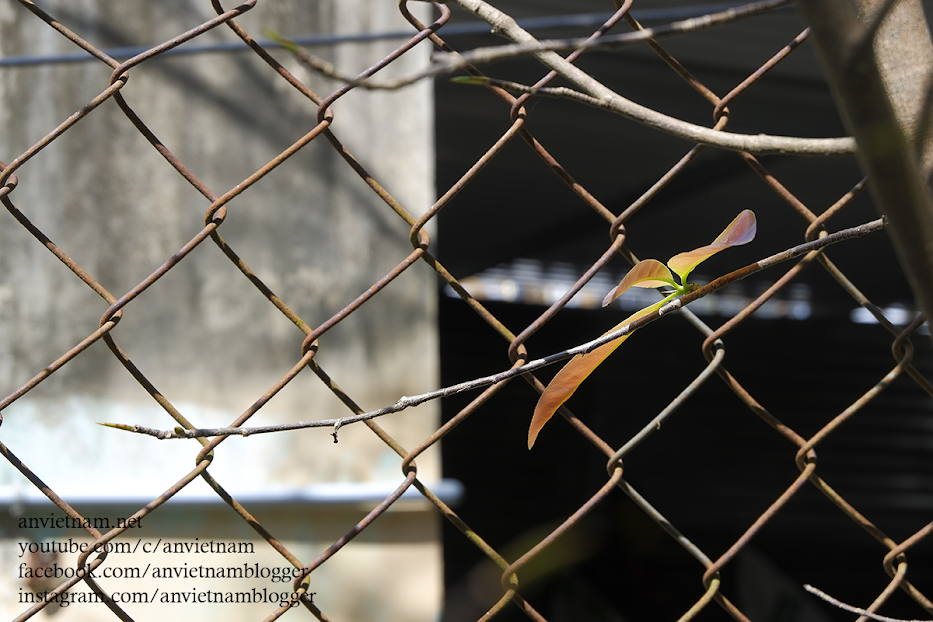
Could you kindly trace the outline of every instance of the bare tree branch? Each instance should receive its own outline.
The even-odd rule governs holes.
[[[545,40],[479,48],[458,54],[450,53],[436,53],[435,57],[446,63],[456,63],[459,68],[469,64],[478,65],[543,51],[573,51],[579,49],[603,49],[614,50],[632,46],[653,39],[694,32],[711,27],[725,24],[749,17],[759,15],[790,5],[791,0],[763,0],[718,12],[674,22],[663,26],[648,27],[632,32],[613,35],[605,35],[597,39],[571,39]],[[458,60],[446,60],[447,57],[458,57]]]
[[[582,92],[564,88],[534,91],[529,87],[511,82],[494,82],[508,85],[513,90],[572,99],[627,118],[692,142],[725,149],[760,154],[785,154],[809,156],[842,156],[855,154],[855,142],[851,137],[831,138],[814,138],[740,134],[722,131],[690,123],[664,114],[626,99],[600,83],[553,51],[598,48],[618,48],[647,41],[656,37],[690,32],[762,13],[786,5],[788,0],[765,0],[720,12],[677,22],[662,27],[648,28],[630,33],[605,36],[595,40],[580,39],[539,41],[524,30],[510,17],[480,0],[455,0],[462,6],[490,24],[494,33],[501,34],[515,42],[511,45],[482,48],[459,54],[453,53],[435,54],[431,65],[418,73],[387,81],[363,80],[343,73],[327,61],[313,55],[275,32],[265,31],[266,35],[290,51],[307,67],[326,76],[367,89],[395,90],[423,79],[448,74],[468,66],[529,54],[533,54],[543,63],[577,86]]]
[[[779,263],[822,249],[832,244],[859,237],[884,228],[886,224],[882,218],[862,225],[837,232],[771,256],[732,272],[690,292],[672,301],[650,315],[644,316],[610,333],[576,347],[559,352],[500,373],[476,379],[415,396],[403,396],[393,405],[369,412],[336,419],[305,421],[270,426],[225,428],[187,429],[180,427],[164,430],[135,425],[112,423],[100,423],[104,426],[155,437],[161,440],[235,435],[244,436],[309,428],[332,427],[336,443],[339,427],[399,412],[432,400],[495,384],[592,350],[642,327],[732,283]]]
[[[328,77],[362,88],[372,90],[396,90],[425,79],[449,74],[464,68],[527,55],[542,51],[567,51],[601,49],[616,50],[643,43],[648,40],[679,34],[684,34],[736,21],[740,19],[762,14],[791,4],[791,0],[763,0],[721,11],[683,20],[664,25],[616,35],[605,35],[597,39],[585,38],[552,39],[534,42],[482,47],[464,52],[435,52],[432,56],[432,64],[418,72],[390,80],[361,79],[342,72],[329,62],[315,55],[278,33],[270,30],[263,31],[265,35],[292,53],[305,66]]]
[[[851,138],[807,138],[761,135],[748,135],[719,131],[685,122],[628,100],[599,82],[551,50],[533,53],[540,62],[566,79],[583,92],[593,98],[593,105],[656,129],[690,141],[724,149],[762,154],[788,154],[806,156],[832,156],[851,155],[855,153],[855,141]],[[515,20],[482,0],[452,0],[465,9],[491,25],[494,33],[499,34],[516,43],[534,45],[539,43],[533,36],[519,26]]]

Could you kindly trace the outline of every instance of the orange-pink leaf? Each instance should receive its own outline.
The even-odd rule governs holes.
[[[734,246],[746,244],[754,239],[756,232],[756,219],[754,213],[750,210],[744,210],[730,224],[711,244],[694,250],[676,255],[668,262],[668,266],[681,278],[681,283],[685,285],[689,274],[698,264],[722,250]]]
[[[653,259],[647,259],[636,264],[616,287],[607,294],[603,301],[604,307],[611,303],[617,297],[631,287],[656,288],[665,285],[677,286],[669,269],[660,262]]]
[[[588,353],[575,356],[556,374],[539,398],[529,429],[528,438],[528,448],[531,449],[541,429],[560,407],[575,391],[580,384],[624,341],[633,333],[630,333],[604,344]],[[664,302],[663,300],[637,312],[605,333],[610,333],[641,317],[648,315],[661,307]]]

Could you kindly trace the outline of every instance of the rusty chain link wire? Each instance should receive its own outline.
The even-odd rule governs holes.
[[[125,369],[182,428],[194,431],[197,422],[187,420],[118,346],[116,327],[140,295],[195,251],[205,252],[211,241],[280,313],[302,331],[301,354],[290,369],[229,426],[242,427],[306,367],[345,404],[349,415],[361,415],[364,409],[334,382],[316,358],[319,338],[364,305],[380,305],[374,297],[412,266],[423,261],[501,338],[514,370],[533,360],[526,341],[556,316],[617,255],[634,264],[625,225],[636,212],[651,209],[652,200],[709,147],[694,145],[640,196],[616,214],[582,185],[529,129],[533,94],[514,95],[499,86],[486,86],[501,102],[499,111],[509,126],[427,212],[418,218],[394,199],[349,151],[332,130],[335,103],[357,86],[347,83],[325,97],[313,92],[235,21],[257,3],[251,0],[229,9],[212,0],[217,17],[120,63],[28,0],[19,0],[21,6],[81,49],[112,68],[109,81],[95,97],[29,149],[0,166],[0,200],[13,218],[108,304],[97,329],[0,402],[0,412],[75,359],[92,344],[102,340]],[[207,469],[226,437],[198,438],[203,446],[194,469],[163,494],[138,509],[131,517],[139,519],[159,510],[173,495],[201,477],[251,528],[300,573],[292,586],[301,604],[319,620],[328,620],[309,595],[316,570],[385,513],[411,486],[417,489],[440,513],[501,570],[501,596],[480,619],[489,619],[511,604],[535,620],[546,619],[519,591],[524,567],[610,495],[624,493],[698,562],[704,593],[679,619],[686,622],[708,607],[720,607],[737,621],[749,620],[728,595],[721,572],[801,489],[810,485],[824,494],[840,511],[889,551],[877,560],[891,580],[867,609],[874,612],[899,588],[933,617],[933,602],[906,576],[908,551],[930,532],[932,522],[906,538],[894,539],[833,488],[817,469],[817,447],[897,378],[905,374],[932,397],[933,387],[912,364],[913,348],[910,339],[925,321],[919,317],[903,329],[894,325],[821,250],[799,257],[767,290],[717,328],[710,327],[686,307],[680,311],[703,336],[701,350],[708,363],[643,430],[621,444],[605,440],[565,405],[558,412],[606,463],[607,477],[584,504],[517,559],[507,559],[417,478],[416,459],[497,396],[511,378],[490,385],[416,447],[403,447],[371,418],[363,423],[397,454],[404,479],[395,490],[314,559],[300,559],[213,478]],[[209,201],[202,229],[155,271],[126,292],[110,292],[29,219],[30,206],[15,204],[18,170],[110,98],[171,167]],[[410,255],[326,321],[315,327],[300,317],[262,281],[221,235],[230,202],[313,141],[325,141],[409,229]],[[540,175],[556,175],[587,208],[603,219],[611,240],[596,261],[577,277],[577,281],[530,324],[510,329],[494,315],[458,276],[448,271],[434,256],[425,228],[458,193],[483,174],[483,168],[517,138],[540,159]],[[121,95],[130,74],[145,62],[215,28],[230,28],[278,77],[318,107],[316,126],[238,185],[219,193],[207,187],[165,146]],[[705,550],[669,520],[625,479],[623,461],[650,434],[666,434],[660,425],[700,388],[717,377],[749,410],[795,448],[798,475],[726,550]],[[726,365],[731,333],[757,310],[783,292],[803,270],[820,268],[890,333],[894,363],[887,374],[811,436],[797,432],[763,406]],[[832,234],[830,223],[867,185],[862,181],[826,209],[804,204],[751,153],[736,154],[807,227],[802,239],[783,241],[785,249]],[[727,128],[731,106],[740,105],[742,95],[807,39],[806,29],[728,92],[720,96],[702,83],[654,39],[646,43],[678,75],[710,104],[714,129]],[[442,38],[452,13],[446,4],[434,3],[436,21],[425,25],[410,13],[406,0],[398,8],[412,26],[411,37],[390,54],[361,73],[356,80],[368,79],[420,43],[451,54],[458,51]],[[133,619],[88,572],[107,563],[108,554],[88,551],[78,558],[76,568],[86,570],[56,586],[50,596],[61,594],[83,581],[121,621]],[[85,517],[47,485],[2,442],[1,454],[65,514],[79,520]],[[629,13],[634,1],[616,2],[615,14],[592,34],[593,41],[626,23],[631,30],[642,27]],[[103,532],[87,527],[96,545],[124,536],[125,527]],[[47,599],[23,611],[17,619],[28,620],[52,602]],[[541,89],[555,82],[557,72],[546,72],[532,87]],[[521,377],[540,393],[545,384],[528,371]],[[291,608],[291,602],[269,611],[268,619],[276,619]],[[567,57],[573,63],[585,53],[579,49]],[[469,67],[468,74],[482,76],[481,68]]]

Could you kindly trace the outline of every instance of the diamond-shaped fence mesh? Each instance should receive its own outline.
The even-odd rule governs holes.
[[[886,304],[875,304],[859,288],[859,283],[873,284],[879,279],[900,279],[878,271],[881,264],[890,265],[890,256],[855,263],[856,273],[844,272],[830,258],[836,248],[857,255],[861,243],[884,234],[875,232],[884,227],[882,222],[863,217],[867,212],[851,206],[858,202],[866,182],[857,180],[826,179],[823,196],[845,185],[830,202],[802,200],[792,189],[801,183],[795,175],[810,180],[809,164],[785,167],[781,159],[778,168],[787,176],[769,171],[770,162],[745,151],[724,152],[725,156],[710,163],[702,159],[714,147],[684,142],[680,158],[667,162],[650,162],[661,173],[643,184],[639,194],[623,201],[614,195],[609,202],[601,188],[590,191],[575,179],[587,158],[610,146],[588,142],[592,137],[575,136],[571,120],[566,120],[571,148],[560,145],[563,156],[549,151],[550,128],[535,126],[536,103],[546,96],[561,95],[560,91],[521,92],[520,87],[494,81],[456,87],[485,93],[483,114],[503,128],[451,186],[438,188],[438,200],[424,212],[424,206],[407,205],[392,196],[398,179],[384,179],[370,173],[366,163],[341,141],[340,112],[346,106],[360,106],[352,97],[368,86],[360,83],[371,78],[378,82],[385,68],[405,62],[406,55],[427,49],[448,53],[466,52],[453,42],[463,31],[450,23],[452,5],[431,3],[433,21],[420,21],[403,0],[397,8],[410,26],[410,36],[386,56],[372,56],[354,79],[335,84],[297,66],[290,52],[269,43],[264,32],[250,32],[239,21],[245,22],[256,1],[225,9],[219,2],[211,3],[217,17],[171,35],[164,43],[138,51],[114,53],[95,40],[113,35],[90,28],[84,5],[66,6],[48,12],[28,0],[5,2],[0,10],[0,32],[4,38],[16,37],[9,24],[22,24],[27,17],[31,24],[41,24],[45,39],[54,35],[69,46],[63,54],[79,52],[108,67],[109,81],[89,73],[82,86],[95,92],[57,126],[37,128],[30,116],[44,105],[40,98],[55,92],[42,84],[8,81],[6,97],[11,89],[32,89],[35,94],[28,108],[15,110],[15,116],[2,120],[7,133],[34,137],[23,153],[4,152],[0,172],[0,199],[8,213],[3,226],[18,243],[0,248],[0,265],[8,272],[14,263],[38,262],[28,280],[1,279],[0,305],[19,304],[27,307],[44,296],[53,296],[62,269],[103,301],[98,324],[86,327],[83,340],[57,352],[56,359],[29,370],[30,380],[1,389],[0,409],[8,419],[0,430],[0,450],[11,465],[58,509],[44,514],[54,519],[67,517],[82,525],[89,538],[63,577],[31,575],[34,580],[18,590],[17,619],[28,619],[49,608],[58,608],[80,589],[93,594],[95,619],[107,619],[104,607],[120,620],[146,615],[147,598],[159,602],[159,580],[139,578],[132,594],[108,587],[106,568],[115,565],[118,555],[101,551],[109,545],[133,541],[135,525],[171,508],[171,500],[194,482],[204,482],[254,536],[262,539],[280,559],[280,566],[289,567],[288,582],[275,583],[282,595],[281,602],[266,601],[266,619],[308,614],[325,621],[328,598],[355,599],[352,591],[332,582],[325,589],[317,579],[328,562],[346,556],[354,539],[363,538],[376,524],[406,520],[407,513],[389,511],[415,490],[431,504],[436,514],[455,528],[459,541],[445,543],[450,551],[467,543],[497,566],[502,577],[496,595],[483,604],[486,620],[511,607],[533,619],[546,619],[544,608],[536,607],[535,599],[521,589],[532,562],[546,556],[560,540],[577,531],[575,543],[602,536],[582,530],[583,517],[613,495],[628,495],[644,516],[669,535],[695,563],[693,605],[678,614],[681,620],[726,613],[737,621],[750,619],[739,607],[731,584],[723,577],[740,553],[805,490],[818,490],[834,506],[836,513],[862,530],[861,538],[878,542],[876,558],[870,562],[887,573],[886,583],[856,604],[877,611],[899,590],[933,616],[933,602],[911,581],[907,562],[911,549],[927,535],[931,524],[919,524],[898,537],[887,535],[886,525],[873,523],[858,494],[853,497],[834,488],[833,480],[824,478],[816,460],[820,444],[871,405],[874,399],[896,381],[892,392],[908,385],[914,396],[917,388],[933,396],[933,388],[914,366],[912,338],[925,322],[921,317],[900,318],[910,312],[903,307],[882,309]],[[440,446],[441,439],[453,449],[462,430],[458,429],[478,412],[497,410],[502,390],[509,384],[524,381],[534,389],[525,388],[527,408],[516,410],[510,405],[496,415],[524,425],[530,420],[536,397],[543,390],[555,367],[542,368],[596,346],[591,343],[551,355],[568,344],[558,339],[556,347],[540,337],[534,341],[534,352],[527,345],[529,338],[567,314],[582,313],[598,304],[623,273],[621,261],[635,263],[639,258],[656,257],[659,260],[685,249],[669,247],[664,228],[633,227],[630,233],[625,227],[644,214],[660,213],[656,220],[675,232],[671,236],[695,241],[690,248],[706,243],[729,220],[719,221],[722,210],[701,203],[680,213],[657,199],[680,178],[693,175],[691,184],[701,187],[710,170],[722,166],[734,171],[736,162],[756,179],[752,195],[743,184],[741,208],[728,208],[730,219],[747,206],[757,211],[763,234],[768,221],[792,222],[770,238],[767,252],[750,245],[743,253],[754,253],[758,262],[688,293],[637,325],[657,334],[673,329],[675,319],[661,316],[682,315],[689,323],[692,337],[682,338],[680,346],[625,373],[625,382],[654,387],[653,378],[671,375],[666,390],[650,389],[652,400],[667,403],[658,411],[647,413],[644,408],[629,408],[635,421],[623,438],[613,428],[604,434],[602,420],[592,412],[608,407],[574,399],[558,411],[565,422],[553,421],[542,432],[549,440],[533,451],[552,451],[556,445],[584,439],[591,464],[606,464],[601,483],[585,491],[586,501],[563,516],[557,527],[538,535],[517,554],[506,553],[480,529],[472,529],[470,516],[460,514],[419,477],[415,460]],[[44,383],[70,369],[92,379],[101,358],[89,359],[102,343],[123,370],[122,377],[141,387],[160,409],[163,423],[151,429],[121,419],[122,429],[101,429],[100,435],[131,435],[134,431],[163,439],[144,438],[156,463],[160,452],[195,439],[202,445],[191,470],[160,495],[144,500],[130,511],[121,525],[97,528],[89,511],[79,511],[67,494],[46,483],[51,456],[61,450],[55,446],[46,446],[43,454],[29,448],[49,441],[35,437],[42,428],[31,428],[31,435],[7,437],[15,402],[41,390]],[[160,280],[170,280],[180,266],[192,264],[209,272],[224,270],[216,263],[217,257],[230,261],[241,282],[249,285],[251,298],[264,300],[273,315],[237,315],[238,300],[219,287],[212,293],[218,298],[218,315],[208,319],[228,324],[236,335],[274,334],[294,345],[290,367],[276,372],[276,378],[262,378],[264,389],[251,396],[251,404],[223,428],[206,428],[196,415],[186,415],[184,406],[169,392],[160,390],[160,365],[173,365],[172,355],[138,364],[119,345],[122,325],[138,311],[159,329],[159,318],[144,310],[154,303]],[[163,181],[169,171],[174,183],[193,188],[205,203],[203,222],[186,233],[186,241],[167,252],[146,277],[115,289],[112,265],[121,263],[134,246],[142,246],[141,227],[155,246],[136,251],[150,256],[161,253],[167,238],[158,229],[161,226],[183,229],[186,225],[159,221],[136,223],[114,216],[107,232],[88,244],[99,247],[86,266],[85,249],[59,247],[51,231],[60,232],[64,215],[49,218],[39,202],[17,201],[17,186],[27,182],[31,164],[50,156],[57,144],[93,121],[105,106],[118,106],[122,114],[120,126],[95,126],[81,140],[107,143],[132,130],[160,157],[156,165],[147,159],[145,167],[157,166],[146,173]],[[243,69],[237,79],[252,80],[260,71],[277,81],[269,97],[295,102],[298,99],[308,126],[299,129],[276,127],[276,116],[284,113],[273,109],[250,110],[247,102],[240,122],[257,125],[260,131],[290,136],[290,146],[270,158],[256,152],[248,140],[239,145],[246,161],[262,156],[263,164],[231,186],[211,187],[160,136],[172,130],[151,125],[145,113],[137,113],[129,94],[133,92],[134,76],[188,42],[215,41],[216,29],[227,29],[238,37],[239,54],[253,54],[258,62]],[[778,493],[744,523],[743,529],[729,534],[729,544],[723,547],[694,542],[690,529],[654,506],[651,493],[642,495],[629,480],[626,463],[658,449],[649,439],[679,434],[672,422],[685,413],[679,408],[701,393],[708,402],[703,412],[742,405],[742,417],[759,421],[759,429],[766,429],[787,444],[771,479],[785,477]],[[390,495],[371,503],[364,516],[339,525],[340,534],[327,546],[299,553],[286,546],[276,515],[253,512],[247,499],[240,500],[212,475],[212,462],[238,450],[230,445],[254,442],[260,434],[293,435],[303,454],[321,452],[326,443],[330,455],[340,455],[342,443],[335,444],[323,430],[309,435],[301,429],[323,427],[337,441],[351,429],[365,427],[396,455],[391,468],[401,473]],[[502,360],[511,359],[510,370],[501,370],[495,359],[483,359],[484,377],[457,378],[458,384],[413,396],[367,411],[362,405],[371,402],[365,383],[379,381],[366,366],[366,355],[356,360],[358,364],[341,368],[340,379],[328,372],[327,348],[340,349],[348,340],[328,342],[328,333],[368,311],[373,314],[405,314],[406,295],[386,295],[412,289],[405,272],[435,275],[436,286],[419,293],[432,300],[435,295],[461,301],[483,324],[485,333],[498,336]],[[497,177],[494,185],[481,186],[506,196],[521,196],[545,178],[558,180],[574,195],[572,204],[563,206],[575,219],[601,224],[605,246],[591,250],[591,265],[581,267],[581,261],[560,264],[549,279],[542,278],[542,263],[521,258],[519,248],[504,262],[501,248],[494,260],[476,264],[485,268],[462,274],[451,272],[436,257],[426,228],[433,228],[442,211],[462,192],[480,186],[489,164],[517,146],[534,155],[536,164],[531,175],[515,175],[510,181]],[[346,278],[353,283],[361,271],[355,267],[385,258],[368,253],[367,231],[379,229],[380,235],[394,236],[390,254],[395,264],[382,277],[364,283],[354,295],[338,299],[343,294],[321,282],[307,290],[291,287],[285,277],[271,276],[249,266],[258,261],[261,265],[264,257],[255,257],[257,247],[261,253],[288,257],[304,244],[324,244],[299,232],[277,239],[257,230],[261,246],[249,246],[249,252],[238,252],[242,232],[225,241],[223,232],[240,217],[238,202],[269,181],[278,167],[284,167],[310,150],[331,150],[334,155],[327,174],[339,188],[341,184],[350,184],[351,202],[365,192],[379,210],[353,212],[344,219],[369,219],[345,223],[335,211],[321,211],[325,229],[343,227],[358,231],[358,246],[342,257],[318,258],[328,271],[343,274],[342,269],[355,276]],[[799,284],[799,275],[820,272],[819,287],[846,294],[855,310],[833,324],[842,341],[859,341],[863,323],[874,322],[876,331],[887,329],[892,356],[885,371],[871,380],[864,380],[873,371],[852,378],[831,372],[839,362],[821,343],[781,343],[784,350],[794,352],[783,365],[792,370],[795,359],[825,359],[825,373],[814,381],[823,391],[835,391],[834,383],[845,385],[841,394],[854,396],[839,410],[818,410],[823,404],[835,404],[835,401],[817,401],[812,394],[793,384],[770,388],[793,395],[812,416],[801,428],[798,417],[773,412],[757,397],[759,385],[749,386],[744,380],[748,366],[756,366],[754,346],[744,347],[744,337],[735,335],[746,322],[800,320],[802,325],[817,313],[817,299],[809,300],[808,288]],[[730,114],[740,118],[744,99],[769,72],[806,45],[807,30],[770,52],[773,55],[763,65],[760,60],[738,59],[748,76],[724,91],[708,87],[688,70],[691,58],[677,58],[665,51],[665,40],[648,39],[640,49],[649,49],[664,62],[652,70],[670,72],[706,101],[712,128],[724,130],[730,122]],[[343,405],[343,418],[251,428],[290,384],[315,379],[311,399],[324,399],[314,392],[323,388]],[[404,444],[388,431],[394,414],[433,400],[450,400],[449,404],[468,402],[455,412],[450,412],[441,426],[417,438],[406,437]],[[493,221],[475,224],[470,236],[486,227],[507,239],[514,233],[517,240],[523,219],[547,218],[528,205],[517,205],[513,214],[498,213]],[[629,12],[640,8],[629,2],[610,7],[615,12],[592,32],[592,41],[618,32],[635,32],[643,28]],[[111,184],[119,173],[82,158],[81,145],[63,161],[80,170],[87,187],[74,189],[77,194],[93,184]],[[501,514],[491,499],[484,505],[484,490],[470,489],[472,509],[492,515],[502,530],[513,537],[526,534],[528,525],[513,524],[508,513]],[[468,456],[464,470],[485,468],[492,488],[506,473],[496,473],[496,458],[480,445],[456,452],[458,459]],[[546,308],[527,324],[511,324],[497,316],[498,310],[517,303]],[[419,594],[435,588],[418,584],[402,590],[394,583],[380,591],[380,602],[419,599]],[[626,144],[611,144],[611,152],[628,154],[628,158],[646,158],[654,152],[638,136]],[[768,284],[753,293],[734,294],[737,281],[766,268]],[[599,122],[610,125],[628,124],[628,121],[576,104],[561,109],[565,115],[602,115]],[[694,366],[691,377],[666,369],[665,359],[673,365],[677,358],[704,356],[705,365]],[[32,317],[47,326],[49,340],[54,343],[57,323],[72,325],[89,319],[78,317]],[[694,446],[711,445],[725,433],[708,425],[689,439]],[[640,308],[659,298],[638,298],[638,292],[626,294],[615,305],[624,309]],[[384,157],[394,158],[392,151],[408,147],[380,143],[378,123],[367,129],[375,149],[390,152]],[[616,406],[627,408],[641,399],[637,388],[618,389]],[[510,483],[512,495],[530,497],[541,491],[540,484]],[[685,491],[706,477],[701,467],[680,473]],[[653,576],[643,579],[643,589],[649,591],[668,582],[662,564]],[[730,344],[738,340],[745,354],[740,369],[729,367]],[[42,568],[41,555],[5,562],[35,572]],[[534,90],[558,85],[556,73],[543,70],[533,86]],[[494,68],[466,65],[463,75],[499,75]],[[197,123],[185,127],[207,146],[212,139],[206,127],[202,137]],[[321,193],[321,204],[332,201],[321,188],[297,189],[312,196],[310,210],[314,210],[314,193]],[[61,263],[51,267],[36,257],[42,246]],[[43,179],[29,197],[42,197],[42,188],[55,186],[56,179]],[[198,615],[204,599],[179,610],[183,615]],[[300,297],[302,291],[331,305],[313,307]],[[462,344],[462,350],[448,351],[443,356],[472,356],[470,344]],[[424,368],[401,355],[394,365],[411,365],[414,375]],[[875,350],[864,358],[871,371],[879,365]],[[469,221],[470,206],[457,206],[461,221]],[[14,333],[29,327],[5,326],[3,329],[10,342]],[[648,133],[648,140],[672,140],[658,130]],[[762,345],[760,357],[773,356],[774,344]],[[586,53],[583,49],[569,53],[568,60],[575,63]],[[206,375],[220,373],[225,363],[202,371]],[[120,238],[133,230],[138,237],[121,244]],[[446,615],[455,620],[454,604],[447,602]],[[84,64],[65,64],[69,71],[83,71]],[[95,471],[88,466],[89,489],[93,489]],[[121,189],[118,181],[111,191],[115,197],[130,189]],[[613,76],[593,74],[596,79],[617,83]],[[107,447],[88,448],[88,455],[109,451]],[[79,460],[70,467],[79,475],[85,467]],[[524,438],[513,438],[517,450],[524,451]],[[544,496],[560,497],[562,490],[544,490]],[[126,497],[138,498],[135,490],[116,491]],[[713,512],[712,505],[693,508],[688,511]],[[744,467],[737,458],[730,468],[740,472]],[[175,111],[180,124],[190,111]],[[297,518],[312,527],[315,516]],[[439,107],[434,111],[439,117],[452,112]],[[213,341],[198,342],[197,348],[210,348]],[[13,382],[14,374],[0,375],[4,382]],[[99,416],[76,424],[92,426]],[[282,330],[279,321],[283,315],[290,327]],[[320,308],[329,308],[329,316],[318,317]],[[175,533],[183,541],[196,533]],[[216,85],[198,83],[205,93]],[[81,227],[80,219],[70,220],[68,226]],[[399,576],[411,572],[410,568],[397,568]],[[41,71],[42,59],[29,62]],[[878,435],[884,435],[884,422],[878,423]],[[24,235],[31,236],[30,245],[21,244]],[[21,353],[5,351],[11,361]],[[156,103],[163,92],[148,95]],[[366,21],[365,18],[346,28],[351,30]],[[392,113],[383,118],[383,123],[392,123]],[[485,137],[490,127],[476,128]],[[788,383],[788,374],[773,382]],[[837,452],[832,455],[844,462],[846,456]],[[305,266],[289,267],[298,274]],[[94,365],[82,367],[84,360],[92,360]],[[66,92],[61,97],[84,97]],[[346,389],[337,384],[347,377]],[[186,304],[182,299],[167,307]],[[164,334],[171,350],[171,335]],[[418,68],[406,64],[406,72]],[[445,27],[452,35],[445,40]],[[356,379],[347,370],[356,369]],[[826,529],[815,523],[813,530]]]

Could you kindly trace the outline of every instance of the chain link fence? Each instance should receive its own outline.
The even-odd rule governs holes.
[[[695,584],[702,586],[693,605],[679,615],[682,621],[721,610],[736,620],[750,619],[736,604],[722,573],[763,529],[805,488],[814,488],[883,549],[876,561],[891,578],[882,590],[856,603],[875,613],[899,590],[933,616],[933,604],[907,576],[907,555],[929,532],[933,523],[918,526],[908,536],[893,538],[822,476],[817,466],[817,446],[856,416],[898,378],[907,378],[930,396],[933,388],[913,364],[913,338],[925,320],[893,321],[856,286],[855,281],[880,278],[877,274],[846,274],[822,250],[830,241],[855,248],[861,235],[881,236],[862,227],[834,236],[833,219],[840,220],[866,186],[861,180],[828,205],[805,204],[790,189],[795,181],[778,179],[757,156],[740,150],[732,156],[760,178],[762,196],[769,192],[800,223],[798,236],[780,239],[780,248],[797,250],[761,263],[783,271],[768,287],[752,296],[726,298],[726,288],[714,308],[727,319],[716,328],[698,308],[714,299],[702,297],[726,283],[702,286],[679,311],[696,331],[691,341],[708,363],[693,377],[663,394],[668,405],[638,424],[644,426],[624,439],[604,437],[588,414],[562,406],[559,414],[586,443],[590,456],[607,465],[602,484],[586,492],[588,499],[516,556],[507,557],[418,478],[415,459],[445,439],[453,445],[460,426],[479,410],[495,408],[498,393],[512,381],[524,380],[539,393],[546,385],[536,370],[569,357],[574,351],[539,359],[557,349],[537,342],[537,355],[532,357],[526,341],[559,316],[592,306],[614,283],[605,276],[609,262],[620,257],[634,264],[633,245],[659,258],[668,250],[645,231],[630,237],[625,226],[636,213],[652,211],[657,196],[680,175],[688,175],[707,146],[685,144],[682,157],[628,204],[613,210],[573,178],[575,162],[558,160],[532,131],[535,97],[562,93],[541,91],[554,84],[558,74],[544,71],[530,92],[520,93],[516,86],[493,82],[467,88],[486,88],[490,113],[507,120],[507,128],[454,184],[440,189],[436,203],[422,215],[399,203],[385,188],[392,183],[372,177],[330,128],[345,96],[419,45],[454,54],[464,51],[444,40],[452,7],[434,3],[435,22],[421,23],[403,0],[397,7],[411,26],[410,37],[389,54],[325,96],[298,79],[255,34],[246,31],[236,22],[256,1],[228,9],[213,1],[217,17],[122,61],[79,36],[64,17],[48,14],[33,2],[21,0],[16,11],[26,11],[88,55],[112,68],[109,84],[59,126],[46,128],[46,136],[21,154],[5,154],[0,183],[0,198],[9,214],[3,227],[22,227],[108,305],[97,328],[0,402],[0,412],[73,363],[91,346],[100,341],[173,421],[165,431],[126,424],[111,434],[146,433],[163,438],[195,438],[203,445],[193,469],[167,491],[135,510],[122,526],[102,531],[41,479],[42,464],[26,464],[17,457],[17,447],[0,444],[4,457],[67,516],[82,525],[97,546],[121,541],[134,523],[162,510],[169,498],[200,478],[295,571],[289,599],[269,609],[267,619],[275,619],[297,606],[321,620],[330,619],[314,600],[316,570],[377,521],[410,489],[415,488],[462,537],[498,567],[502,587],[480,619],[488,619],[513,606],[536,621],[546,618],[522,592],[523,570],[580,525],[586,515],[610,496],[625,494],[696,562]],[[174,172],[209,202],[202,229],[142,281],[125,290],[111,291],[29,219],[32,206],[16,202],[17,176],[28,176],[28,164],[111,99]],[[293,310],[293,302],[279,297],[220,234],[237,198],[311,143],[328,145],[383,203],[385,212],[404,225],[411,250],[397,265],[322,323],[308,321]],[[292,367],[225,429],[202,429],[156,388],[145,369],[136,367],[117,343],[120,321],[148,302],[143,294],[182,261],[196,262],[209,253],[225,255],[257,292],[304,334]],[[286,548],[277,534],[211,476],[209,467],[229,435],[242,433],[254,415],[304,370],[309,370],[346,406],[346,418],[248,429],[247,433],[297,434],[298,428],[325,427],[334,433],[348,424],[363,425],[395,452],[403,478],[396,489],[316,557],[304,558]],[[130,76],[157,57],[216,28],[229,28],[286,88],[297,93],[317,107],[317,121],[302,137],[243,181],[219,193],[208,188],[121,96]],[[716,399],[745,405],[745,416],[760,419],[793,449],[784,460],[799,471],[727,547],[712,550],[693,541],[690,532],[669,519],[627,481],[625,461],[652,446],[641,442],[650,436],[677,433],[663,424],[696,393],[715,382],[729,389]],[[383,305],[379,293],[394,288],[404,273],[422,263],[436,272],[440,292],[460,299],[499,338],[512,369],[365,412],[356,398],[339,387],[319,361],[319,339],[360,309]],[[452,274],[436,257],[425,229],[459,193],[484,176],[484,167],[513,143],[522,143],[540,160],[536,175],[554,176],[574,192],[582,218],[600,218],[609,238],[597,260],[585,268],[565,266],[561,291],[553,296],[532,279],[522,282],[515,264],[472,274]],[[888,372],[859,388],[860,396],[839,412],[822,412],[815,431],[798,432],[767,408],[743,382],[743,371],[726,368],[731,334],[754,314],[806,318],[810,312],[795,280],[803,271],[823,271],[861,310],[860,315],[888,330],[893,357]],[[708,103],[714,129],[723,130],[750,90],[808,39],[806,29],[727,92],[713,92],[666,50],[661,39],[643,42],[676,74]],[[89,576],[112,560],[92,547],[77,557],[76,572],[23,609],[17,620],[31,619],[83,582],[118,619],[130,620],[137,605],[124,605],[112,598],[106,582]],[[376,421],[418,404],[455,395],[471,390],[468,404],[446,418],[442,426],[412,446],[403,446]],[[530,324],[508,326],[491,311],[489,300],[548,305]],[[590,36],[592,43],[619,30],[641,30],[626,1]],[[528,391],[528,409],[502,415],[530,421],[534,392]],[[514,534],[524,533],[524,525],[509,526],[509,515],[495,518]],[[484,67],[467,65],[464,73],[482,77]],[[473,447],[475,461],[495,460]],[[663,319],[649,329],[662,332],[671,320]],[[645,147],[634,142],[623,149],[637,153]],[[577,49],[567,58],[576,63],[585,53]],[[822,382],[829,388],[836,379],[829,371]],[[598,114],[580,106],[573,114]],[[731,272],[730,283],[745,275]],[[605,123],[627,123],[607,116]],[[318,436],[308,443],[331,442]],[[581,143],[581,151],[599,148]],[[165,447],[153,441],[153,453]]]

